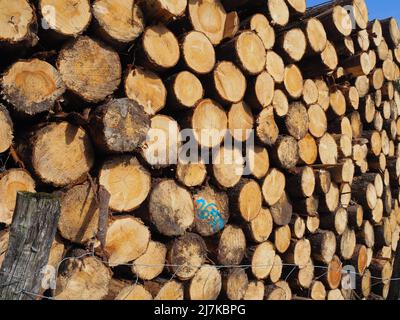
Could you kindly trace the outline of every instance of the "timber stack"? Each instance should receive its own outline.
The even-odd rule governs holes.
[[[385,299],[396,281],[391,281],[400,232],[400,95],[397,84],[400,78],[400,32],[395,18],[370,21],[365,0],[339,0],[308,8],[305,0],[12,0],[0,0],[0,69],[1,73],[0,128],[0,264],[7,248],[17,191],[54,192],[61,196],[61,212],[56,239],[52,246],[48,264],[58,268],[56,289],[41,292],[57,299],[229,299],[233,300],[292,299]],[[183,161],[179,156],[185,141],[180,139],[184,129],[190,129],[198,150],[212,152],[220,161]],[[255,146],[244,150],[230,145],[250,145],[254,138]],[[156,135],[161,132],[169,133],[160,143]]]

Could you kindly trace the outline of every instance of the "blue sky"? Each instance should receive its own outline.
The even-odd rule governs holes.
[[[400,25],[400,0],[366,0],[369,10],[369,20],[376,19],[383,19],[392,16],[396,18]],[[326,2],[326,0],[307,0],[307,6],[309,7],[313,5],[321,3]]]

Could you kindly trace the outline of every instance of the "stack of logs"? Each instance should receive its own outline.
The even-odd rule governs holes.
[[[400,231],[400,93],[395,89],[400,73],[400,32],[395,19],[369,21],[365,0],[338,0],[307,9],[306,0],[12,0],[0,0],[0,68],[1,72],[0,133],[0,264],[6,250],[17,191],[45,191],[59,193],[62,207],[57,236],[51,248],[49,264],[57,268],[62,259],[55,290],[41,293],[60,299],[365,299],[387,298]],[[242,157],[241,152],[224,146],[224,136],[199,135],[200,130],[228,130],[236,141],[244,144],[251,136],[234,129],[254,129],[256,145],[251,154],[250,176],[244,172],[244,162],[206,164],[202,161],[187,163],[162,161],[162,154],[151,152],[156,142],[151,136],[152,129],[165,130],[193,128],[196,140],[202,149],[213,149],[221,156]],[[210,203],[222,221],[210,223],[199,216]],[[175,158],[181,143],[174,139],[163,142],[169,159]],[[356,280],[354,290],[342,284],[342,270],[352,270]]]

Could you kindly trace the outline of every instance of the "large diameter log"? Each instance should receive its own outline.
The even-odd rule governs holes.
[[[148,114],[153,115],[165,107],[167,96],[167,91],[161,79],[155,74],[141,68],[133,68],[128,74],[125,80],[125,93],[128,98],[138,103]]]
[[[291,169],[295,167],[299,159],[299,155],[298,144],[295,138],[291,136],[279,136],[276,142],[276,149],[273,149],[272,156],[273,161],[280,167],[284,169]]]
[[[261,73],[265,66],[266,58],[265,48],[260,38],[255,32],[249,31],[245,31],[240,33],[237,37],[219,46],[219,56],[220,60],[226,60],[233,61],[236,65],[240,67],[243,72],[250,75],[255,75]]]
[[[44,29],[53,31],[59,38],[72,37],[76,37],[82,34],[88,27],[91,21],[92,15],[91,10],[90,1],[86,0],[81,0],[74,2],[50,0],[40,0],[39,3],[38,9],[42,18],[41,24]]]
[[[31,156],[30,161],[34,172],[44,183],[59,187],[68,185],[82,180],[90,170],[94,162],[94,152],[88,134],[81,128],[64,121],[59,123],[51,123],[35,132],[30,144]],[[64,157],[68,154],[68,158]]]
[[[46,62],[38,59],[31,59],[33,60],[20,61],[12,65],[5,73],[2,78],[2,93],[5,100],[11,104],[17,113],[23,116],[32,116],[52,109],[56,101],[58,101],[65,91],[65,86],[58,72],[53,66]]]
[[[7,47],[11,47],[17,45],[21,45],[25,47],[32,47],[36,45],[38,41],[36,33],[37,31],[37,21],[34,6],[25,0],[19,0],[11,2],[6,0],[2,0],[0,4],[2,8],[2,15],[0,31],[0,45]]]
[[[195,216],[194,213],[194,204],[190,193],[185,189],[177,184],[172,180],[162,180],[152,190],[149,201],[149,209],[150,219],[160,233],[169,236],[174,236],[183,235],[188,228],[193,224]],[[171,193],[175,195],[175,197],[171,197]],[[180,199],[177,204],[176,199]]]
[[[86,36],[81,36],[70,43],[62,49],[58,57],[57,63],[57,67],[68,90],[88,102],[96,103],[101,101],[114,92],[120,84],[121,78],[121,64],[118,54],[113,50]]]
[[[203,265],[196,273],[194,277],[191,280],[188,289],[188,293],[189,299],[194,300],[216,300],[220,293],[222,286],[222,278],[219,270],[215,266],[209,265]]]
[[[309,118],[306,107],[300,102],[295,102],[289,105],[289,110],[285,118],[285,127],[287,132],[293,137],[298,140],[303,139],[306,135],[308,131],[309,127]]]
[[[138,50],[137,63],[152,70],[163,72],[175,66],[178,62],[180,58],[180,53],[178,40],[172,32],[168,28],[161,24],[157,24],[146,28],[141,39],[140,50]]]
[[[348,228],[347,228],[343,234],[339,237],[338,238],[338,251],[340,251],[340,256],[345,260],[350,260],[353,256],[356,245],[356,236],[355,231]]]
[[[33,300],[37,297],[31,296],[38,293],[41,284],[42,276],[39,276],[42,267],[47,263],[51,246],[55,237],[56,227],[60,213],[60,204],[58,198],[47,194],[35,194],[27,192],[22,192],[17,194],[17,201],[15,213],[10,230],[10,237],[7,252],[1,267],[0,278],[2,284],[8,284],[0,289],[0,300]],[[20,279],[25,276],[28,277],[23,281],[15,281],[15,279]]]
[[[335,231],[336,234],[341,235],[344,233],[347,227],[348,223],[348,217],[346,209],[342,208],[338,208],[335,213],[329,214],[324,214],[320,215],[320,227],[325,230],[330,230]]]
[[[316,272],[317,278],[324,283],[324,285],[332,290],[336,289],[340,286],[342,278],[342,263],[339,257],[335,255],[330,263],[328,264],[327,265],[326,269],[317,269]]]
[[[302,139],[298,141],[299,155],[300,164],[301,163],[303,163],[307,165],[312,165],[317,161],[318,155],[318,147],[316,142],[312,135],[307,133],[305,137]]]
[[[268,240],[272,232],[273,228],[273,219],[270,210],[266,208],[262,208],[256,218],[249,222],[246,229],[246,232],[250,239],[255,242],[260,243],[264,242]]]
[[[375,184],[369,183],[369,182],[362,179],[362,177],[361,177],[354,179],[352,183],[352,193],[357,202],[362,205],[366,208],[368,208],[372,210],[375,208],[377,202],[377,198],[376,189],[374,185]]]
[[[338,53],[333,43],[327,40],[327,44],[324,50],[320,54],[319,60],[313,59],[305,59],[301,64],[301,68],[305,76],[310,77],[318,77],[322,76],[331,71],[333,71],[338,67],[339,61]]]
[[[267,2],[267,10],[266,12],[270,22],[274,26],[284,27],[289,22],[290,14],[288,6],[284,0],[273,0]]]
[[[204,92],[203,87],[199,79],[193,74],[187,71],[183,71],[176,74],[167,80],[168,85],[169,89],[169,95],[168,104],[176,108],[192,108],[203,98]]]
[[[218,190],[210,185],[207,185],[193,192],[193,198],[195,206],[196,216],[194,224],[195,230],[201,235],[206,237],[217,233],[224,228],[229,218],[229,200],[226,193]]]
[[[144,142],[150,126],[150,118],[138,104],[126,98],[112,100],[106,104],[97,108],[91,116],[90,123],[91,132],[93,140],[98,148],[104,152],[109,153],[119,153],[132,152],[138,149]]]
[[[271,75],[264,71],[258,75],[253,81],[250,81],[246,95],[246,101],[248,101],[251,106],[260,109],[270,106],[274,99],[275,85],[274,81]]]
[[[154,300],[183,300],[184,296],[184,290],[183,285],[182,283],[175,280],[172,280],[165,282],[158,291],[156,295],[154,295]]]
[[[167,262],[171,265],[170,270],[173,274],[177,276],[181,280],[188,280],[193,278],[199,268],[201,267],[205,260],[206,256],[206,245],[202,237],[196,234],[191,233],[187,233],[181,237],[177,238],[170,244],[167,256]]]
[[[144,254],[135,260],[132,266],[132,272],[136,274],[140,279],[147,280],[151,280],[155,278],[162,273],[166,259],[167,249],[165,245],[161,243],[153,241],[149,241],[147,249]]]
[[[309,260],[306,265],[298,268],[297,267],[293,269],[293,267],[287,265],[287,270],[285,273],[291,272],[287,276],[289,281],[290,287],[294,290],[301,290],[310,288],[311,285],[314,277],[314,265],[311,258]]]
[[[4,105],[0,103],[0,153],[2,153],[8,150],[11,146],[13,141],[14,136],[14,126],[12,120],[8,111]]]
[[[284,259],[285,263],[287,263],[294,264],[300,268],[302,268],[306,267],[310,260],[311,254],[311,247],[310,243],[308,239],[301,239],[299,240],[291,241],[290,247],[289,248],[284,255]]]
[[[78,258],[72,257],[63,263],[60,268],[60,273],[57,278],[57,285],[55,295],[55,299],[60,300],[98,300],[102,299],[107,295],[111,278],[111,272],[100,260],[95,257],[90,256],[88,257]]]
[[[353,255],[350,261],[352,265],[356,268],[356,272],[363,275],[367,267],[367,248],[363,245],[357,244],[354,251]]]
[[[63,194],[61,198],[61,213],[58,225],[58,230],[63,238],[74,243],[81,243],[83,244],[94,238],[97,234],[99,217],[99,207],[97,203],[97,199],[95,197],[94,191],[89,183],[85,183],[85,184],[74,186]]]
[[[205,2],[198,0],[189,1],[188,6],[188,12],[189,18],[194,30],[202,32],[209,38],[213,45],[217,45],[223,40],[225,25],[226,17],[226,13],[224,8],[219,0],[213,0]]]
[[[314,193],[316,182],[314,171],[309,167],[304,167],[294,171],[291,176],[289,176],[287,185],[286,189],[292,197],[298,197],[302,198],[307,197],[311,197]]]
[[[337,163],[338,157],[338,150],[336,142],[332,135],[331,136],[328,132],[319,140],[319,144],[318,148],[319,152],[319,157],[321,161],[322,164],[327,165],[333,165]]]
[[[111,220],[108,227],[106,236],[105,249],[109,257],[108,261],[110,266],[116,266],[121,264],[125,264],[138,258],[146,252],[150,239],[150,232],[140,219],[129,216],[119,216]]]
[[[145,168],[141,166],[139,162],[135,157],[127,155],[122,156],[117,156],[106,159],[100,168],[99,181],[100,185],[104,186],[111,196],[109,205],[111,210],[119,212],[129,212],[139,207],[147,197],[150,191],[151,183],[151,177]]]
[[[317,54],[321,53],[325,50],[327,43],[327,35],[323,24],[316,18],[312,18],[307,20],[306,24],[305,33],[308,43],[308,54]]]
[[[275,52],[271,50],[268,50],[266,56],[266,70],[273,78],[276,84],[277,83],[282,83],[284,79],[285,67],[282,57]]]
[[[250,281],[247,288],[246,292],[243,298],[243,300],[252,300],[250,301],[262,300],[264,299],[265,287],[264,282],[262,281]]]

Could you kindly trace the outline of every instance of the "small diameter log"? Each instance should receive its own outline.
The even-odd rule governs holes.
[[[354,205],[350,205],[347,209],[348,215],[348,222],[350,227],[357,230],[357,229],[361,228],[363,222],[364,216],[364,211],[362,206],[358,204],[352,204]]]
[[[354,253],[354,252],[356,245],[356,236],[355,231],[348,228],[347,228],[344,233],[340,236],[338,238],[338,242],[337,249],[340,254],[341,257],[345,260],[350,260]]]
[[[53,66],[46,62],[38,59],[31,59],[33,60],[20,61],[12,65],[4,74],[2,78],[2,92],[4,99],[12,105],[14,109],[19,115],[27,117],[51,110],[55,104],[65,92],[65,87],[59,73]]]
[[[233,268],[223,273],[222,286],[222,290],[226,296],[227,299],[232,300],[241,300],[243,299],[248,288],[249,282],[248,277],[244,269],[240,268]]]
[[[256,120],[256,136],[259,141],[264,145],[269,146],[273,146],[278,138],[279,134],[279,129],[275,120],[274,113],[274,107],[267,107],[261,111]]]
[[[203,265],[196,273],[194,277],[191,280],[189,285],[188,292],[189,299],[194,300],[216,300],[220,293],[222,286],[222,280],[220,272],[217,268],[211,265]]]
[[[279,281],[282,275],[283,265],[281,257],[279,255],[275,255],[274,260],[273,267],[270,273],[270,276],[269,276],[272,283],[277,284]]]
[[[263,14],[257,13],[252,16],[247,20],[242,23],[245,27],[255,32],[261,39],[266,50],[271,50],[274,46],[276,37],[274,28],[271,25],[268,20]]]
[[[2,18],[0,22],[0,44],[6,48],[11,48],[16,45],[24,47],[32,47],[36,45],[38,41],[38,38],[36,34],[37,30],[37,21],[34,6],[29,3],[29,1],[23,0],[19,0],[11,2],[5,0],[1,1],[2,11]]]
[[[224,229],[219,237],[218,247],[216,249],[216,257],[219,264],[224,265],[239,265],[242,261],[245,255],[246,247],[246,239],[244,234],[241,228],[233,225],[229,225]]]
[[[154,115],[165,107],[167,96],[167,91],[161,79],[156,74],[141,68],[133,68],[128,74],[125,80],[125,93],[128,98],[136,102],[150,115]]]
[[[353,195],[355,200],[365,208],[368,208],[372,210],[375,208],[377,201],[377,197],[376,190],[374,184],[370,183],[369,182],[362,179],[362,177],[358,177],[353,180],[352,185],[352,193]]]
[[[289,9],[290,15],[292,17],[300,16],[304,14],[305,14],[307,8],[306,1],[304,0],[288,0],[286,1]]]
[[[277,39],[277,44],[284,59],[289,62],[298,62],[302,59],[305,54],[307,46],[307,41],[304,32],[299,28],[294,28],[284,32],[282,36]]]
[[[285,226],[289,224],[291,220],[293,212],[293,210],[291,202],[287,194],[283,193],[282,197],[279,200],[275,205],[271,206],[270,210],[275,224],[279,226]]]
[[[248,285],[248,287],[245,294],[243,298],[243,300],[252,300],[250,301],[262,300],[264,299],[265,287],[264,282],[262,281],[250,281]]]
[[[302,61],[300,65],[304,76],[309,77],[318,77],[322,76],[331,71],[334,71],[337,67],[339,63],[339,59],[337,51],[335,48],[334,44],[328,41],[326,46],[324,50],[320,54],[318,59],[309,58]]]
[[[226,17],[226,13],[224,8],[219,0],[213,0],[205,2],[198,0],[189,1],[188,6],[188,12],[189,18],[194,30],[202,32],[208,37],[213,45],[217,45],[223,40],[225,25]]]
[[[277,149],[274,148],[272,154],[272,158],[275,163],[281,168],[286,169],[291,169],[295,167],[299,159],[299,155],[298,144],[295,138],[291,136],[279,136],[275,144]]]
[[[184,64],[188,68],[193,72],[197,74],[206,74],[212,71],[214,67],[216,60],[214,48],[212,44],[205,34],[201,32],[195,31],[191,31],[183,36],[181,40],[181,49],[182,53],[181,57]]]
[[[264,199],[269,206],[275,205],[281,198],[284,193],[285,188],[286,184],[286,179],[283,173],[277,169],[272,168],[267,175],[263,183],[262,187],[262,191]]]
[[[40,0],[39,2],[38,9],[42,18],[41,23],[43,29],[50,30],[59,37],[57,38],[76,37],[82,34],[88,27],[91,21],[92,15],[90,1],[86,0],[81,0],[74,2],[50,0]]]
[[[317,103],[319,94],[318,89],[318,88],[313,80],[309,79],[307,79],[304,81],[303,90],[303,100],[306,104],[307,105],[312,105]]]
[[[72,125],[67,122],[61,122],[59,123],[51,123],[36,132],[31,141],[31,146],[32,156],[30,161],[35,174],[45,183],[58,187],[65,186],[82,180],[91,169],[94,161],[94,153],[89,136],[82,128]],[[68,154],[68,159],[64,156]]]
[[[288,98],[285,93],[281,90],[279,89],[275,90],[272,105],[276,115],[281,118],[287,115],[287,114],[289,110],[289,103]]]
[[[100,260],[95,257],[90,256],[88,257],[78,258],[72,257],[63,263],[60,268],[60,272],[57,278],[57,284],[55,294],[55,300],[100,300],[107,296],[111,279],[111,272]]]
[[[180,53],[178,40],[173,33],[162,24],[157,24],[146,28],[141,39],[140,48],[137,52],[137,63],[148,69],[161,72],[165,71],[175,66],[178,62],[180,58]]]
[[[96,197],[91,185],[87,182],[83,184],[75,186],[64,193],[61,198],[61,213],[58,225],[58,230],[63,238],[74,243],[84,244],[95,237],[98,229],[99,213],[99,208]]]
[[[286,26],[289,22],[290,14],[288,6],[284,0],[272,0],[267,2],[267,17],[273,26],[277,26],[282,27]]]
[[[210,148],[220,145],[224,137],[227,126],[227,116],[225,110],[217,103],[210,99],[204,99],[199,102],[194,110],[190,113],[188,123],[189,123],[188,127],[193,129],[194,137],[201,147]]]
[[[223,189],[232,188],[236,186],[240,181],[244,171],[243,162],[244,160],[241,153],[238,149],[221,147],[222,148],[218,149],[212,167],[212,174],[218,186]]]
[[[269,209],[265,208],[262,208],[256,218],[249,222],[246,229],[248,235],[251,240],[255,242],[260,243],[264,242],[268,240],[272,232],[273,228],[273,218]]]
[[[111,210],[119,212],[128,212],[138,208],[142,204],[149,194],[151,185],[151,177],[145,168],[141,166],[139,162],[135,157],[127,155],[122,156],[117,156],[109,158],[104,162],[100,169],[99,176],[99,182],[111,195],[109,206]]]
[[[7,251],[0,269],[0,279],[2,284],[7,284],[0,289],[0,300],[33,300],[36,298],[30,294],[36,295],[39,291],[43,275],[40,275],[41,269],[48,261],[51,246],[54,240],[56,228],[60,213],[60,204],[58,198],[48,194],[38,194],[26,192],[19,192],[17,198],[15,212],[10,230],[10,234]],[[25,281],[15,281],[16,278],[20,279],[26,275]]]
[[[374,231],[373,227],[369,221],[364,221],[362,226],[360,230],[358,231],[356,236],[357,238],[357,242],[363,244],[368,248],[373,248],[375,242],[375,238]]]
[[[303,90],[303,76],[300,70],[296,65],[292,64],[285,67],[284,78],[283,83],[284,81],[284,87],[287,92],[291,98],[296,99],[300,98],[302,96]]]
[[[158,291],[156,295],[154,295],[154,300],[183,300],[184,296],[184,291],[183,284],[180,282],[174,280],[170,280],[170,281],[165,282]]]
[[[356,272],[362,275],[365,271],[367,267],[367,248],[363,245],[357,244],[354,251],[353,255],[350,261],[352,265],[356,268]]]
[[[288,177],[287,181],[288,181],[286,189],[289,194],[293,197],[301,197],[299,198],[311,197],[314,193],[316,183],[315,179],[315,175],[313,169],[309,167],[304,167],[297,170],[293,174]]]
[[[400,33],[399,28],[397,22],[395,18],[387,18],[389,19],[382,20],[381,23],[383,36],[385,39],[387,43],[391,48],[395,48],[399,45],[400,41]]]
[[[307,133],[305,137],[302,139],[298,141],[299,154],[299,158],[300,162],[305,164],[308,165],[312,165],[317,161],[318,155],[318,149],[317,144],[315,140],[311,134]]]
[[[336,289],[341,285],[342,275],[342,263],[339,257],[335,255],[330,263],[328,264],[326,269],[316,269],[317,280],[318,279],[328,288],[332,290]]]
[[[309,127],[309,118],[306,107],[300,102],[294,102],[289,106],[289,110],[286,116],[285,121],[285,128],[289,134],[298,140],[303,139],[306,135],[308,131]]]
[[[369,268],[370,271],[372,276],[378,278],[376,279],[372,278],[372,288],[374,284],[381,283],[385,285],[389,284],[392,275],[393,269],[391,262],[386,260],[378,259],[373,259]]]
[[[282,300],[286,300],[286,293],[284,289],[273,284],[274,285],[267,285],[265,289],[264,298],[264,300],[278,301]]]
[[[390,222],[388,218],[384,217],[382,220],[380,225],[378,225],[374,226],[375,242],[375,248],[382,248],[385,246],[391,246],[392,240],[392,231],[390,226]]]
[[[246,95],[246,99],[252,107],[259,109],[265,108],[271,105],[273,101],[275,89],[275,84],[273,78],[265,70],[255,78],[255,79],[248,84],[248,89]]]
[[[326,133],[319,141],[318,150],[320,160],[322,164],[327,165],[333,165],[337,163],[338,157],[338,150],[336,142],[332,135],[328,133]]]
[[[340,208],[335,211],[335,213],[327,214],[321,214],[320,217],[320,227],[325,230],[330,230],[335,231],[336,234],[341,235],[344,233],[347,227],[348,223],[348,215],[346,209],[342,208]]]
[[[223,39],[230,39],[234,38],[239,31],[240,27],[240,19],[238,14],[235,10],[231,12],[227,13],[225,23],[223,37]]]
[[[220,60],[228,60],[234,63],[245,73],[249,75],[256,75],[262,72],[265,67],[266,61],[266,57],[265,48],[260,38],[255,32],[249,31],[243,31],[233,39],[219,46],[218,56]]]
[[[163,270],[166,259],[167,249],[165,245],[161,243],[153,241],[149,241],[146,251],[140,257],[135,260],[132,266],[132,272],[137,275],[140,279],[145,280],[151,280],[155,278],[161,274]]]
[[[282,58],[276,52],[269,50],[268,49],[266,56],[266,71],[271,75],[275,82],[281,84],[284,80],[285,66]]]
[[[329,88],[326,82],[322,79],[318,79],[314,81],[318,89],[318,99],[317,104],[325,111],[327,111],[329,107],[330,99],[329,100],[330,97]]]
[[[365,52],[369,50],[370,46],[370,42],[368,33],[366,30],[362,30],[357,32],[352,35],[353,41],[356,46],[355,48],[357,52],[361,51]],[[369,70],[372,70],[371,66]],[[369,53],[365,53],[368,55],[369,55]]]
[[[262,243],[258,245],[254,248],[249,249],[251,254],[251,271],[253,275],[256,279],[262,280],[267,278],[272,270],[275,256],[275,252],[274,245],[268,241]]]
[[[255,121],[250,107],[244,102],[240,102],[236,104],[232,104],[228,112],[228,128],[231,135],[235,140],[243,142],[248,140],[250,133],[254,126]]]
[[[0,266],[1,266],[3,262],[7,251],[9,240],[9,230],[5,229],[1,231],[0,232]]]
[[[284,255],[284,259],[285,263],[294,264],[300,268],[300,269],[306,267],[308,264],[310,260],[311,254],[311,247],[310,243],[308,239],[302,239],[293,241],[291,241],[290,246]]]
[[[178,19],[184,15],[187,5],[187,0],[172,1],[170,0],[153,0],[149,1],[139,1],[143,8],[146,13],[146,18],[150,21],[154,20],[155,21],[161,21],[167,23]]]
[[[330,110],[331,117],[338,117],[343,116],[346,112],[346,102],[345,97],[341,91],[336,89],[334,89],[330,94]]]
[[[0,103],[0,153],[2,153],[8,150],[11,146],[13,142],[14,136],[14,126],[12,120],[8,111],[4,105]]]
[[[315,170],[315,175],[316,179],[315,190],[317,194],[326,194],[330,191],[331,183],[332,182],[330,172],[324,169],[319,169],[321,170]]]
[[[159,114],[151,118],[150,123],[150,129],[145,137],[145,140],[140,149],[142,157],[148,164],[154,168],[162,168],[170,166],[172,164],[176,164],[181,143],[179,139],[179,134],[180,130],[177,122],[172,117]]]
[[[150,239],[150,232],[140,219],[129,216],[118,216],[111,220],[107,229],[105,249],[108,255],[108,261],[110,266],[116,266],[121,264],[125,264],[134,260],[143,255],[146,251],[148,247]]]
[[[231,62],[227,61],[220,61],[216,66],[214,70],[210,76],[211,79],[207,81],[206,86],[206,90],[211,95],[218,101],[223,104],[227,104],[236,103],[240,102],[244,97],[247,86],[246,78],[245,77],[238,67]]]
[[[193,201],[190,193],[185,189],[177,184],[172,180],[161,180],[152,190],[149,200],[149,213],[151,221],[160,233],[167,236],[174,236],[183,235],[186,231],[193,223],[195,218]],[[171,194],[176,195],[171,198]],[[176,199],[180,199],[177,203]]]
[[[319,262],[328,264],[331,262],[336,251],[336,239],[334,233],[330,231],[322,231],[322,230],[314,234],[309,237],[312,249],[312,258]]]
[[[248,158],[246,159],[246,163],[249,163],[249,168],[253,177],[259,180],[265,177],[267,174],[269,170],[270,165],[270,161],[268,152],[266,148],[256,145],[251,149],[248,152]]]
[[[354,110],[358,110],[359,106],[360,100],[359,94],[357,90],[354,86],[349,86],[351,87],[346,87],[342,89],[342,91],[345,96],[346,101],[347,105],[351,106]]]
[[[205,180],[207,176],[206,166],[201,162],[195,163],[197,162],[191,163],[183,163],[180,160],[177,165],[176,174],[176,179],[181,183],[187,187],[194,187],[202,185]]]
[[[340,301],[345,300],[345,298],[342,293],[340,289],[337,289],[333,290],[329,290],[327,296],[327,300],[330,301]]]
[[[129,285],[123,288],[118,294],[115,298],[115,300],[152,300],[153,298],[150,292],[146,290],[143,286],[139,284],[134,284],[136,285]]]
[[[169,105],[175,108],[192,108],[202,99],[204,94],[204,90],[202,85],[199,79],[193,74],[187,71],[183,71],[177,74],[176,74],[167,80],[169,92],[168,101],[168,105]]]
[[[205,237],[215,234],[222,230],[225,226],[229,218],[229,200],[226,193],[218,190],[209,185],[207,185],[193,192],[193,199],[195,206],[196,217],[194,223],[195,230],[201,235]]]
[[[319,219],[318,215],[319,199],[313,196],[305,199],[296,199],[292,204],[294,208],[294,211],[297,212],[301,215],[318,218],[310,221],[313,225],[314,226],[319,227]]]
[[[364,298],[368,298],[370,296],[371,290],[371,273],[367,268],[362,276],[358,276],[356,279],[356,291],[357,293],[362,295]]]
[[[14,213],[16,202],[18,192],[35,192],[35,182],[32,178],[28,172],[22,169],[11,169],[0,174],[0,195],[2,199],[0,206],[0,223],[3,223],[7,225],[11,224]]]
[[[300,216],[296,214],[295,213],[292,217],[290,224],[289,223],[291,230],[292,234],[292,238],[298,239],[302,239],[303,238],[305,234],[306,228],[305,220]]]
[[[326,114],[322,108],[317,104],[313,104],[308,108],[309,130],[312,135],[316,138],[322,138],[325,133],[326,133],[327,129],[327,119]]]
[[[353,179],[355,170],[354,164],[352,160],[350,159],[346,159],[337,165],[333,166],[328,169],[330,171],[332,180],[335,182],[339,184],[346,183],[351,183]]]
[[[150,127],[150,118],[137,103],[126,98],[108,101],[110,102],[97,108],[91,115],[90,121],[91,135],[98,149],[106,153],[119,153],[132,152],[138,149],[144,143]]]
[[[326,300],[326,295],[327,295],[325,286],[324,285],[321,281],[313,281],[313,282],[310,287],[309,291],[309,295],[313,301],[314,300],[319,301]]]
[[[93,14],[96,21],[96,25],[98,33],[102,38],[104,40],[118,47],[124,47],[139,37],[144,30],[145,25],[142,11],[136,2],[132,0],[125,1],[119,0],[115,1],[105,0],[97,0],[93,3],[92,8]]]
[[[237,212],[244,221],[249,222],[256,218],[260,211],[262,206],[262,194],[261,189],[259,185],[256,181],[249,179],[243,179],[229,192],[230,198],[230,203],[232,212]]]
[[[96,103],[103,100],[117,89],[121,81],[121,64],[117,52],[86,36],[81,36],[71,42],[62,49],[58,57],[57,63],[57,67],[61,75],[62,80],[67,88],[67,89],[87,102]]]
[[[312,18],[306,21],[305,34],[308,42],[307,53],[309,55],[319,54],[323,52],[327,45],[327,37],[325,29],[323,24],[316,18]]]
[[[167,259],[169,265],[171,265],[170,272],[183,281],[193,278],[197,271],[204,263],[206,256],[206,245],[202,237],[196,234],[191,233],[187,233],[181,237],[177,238],[170,244]]]

